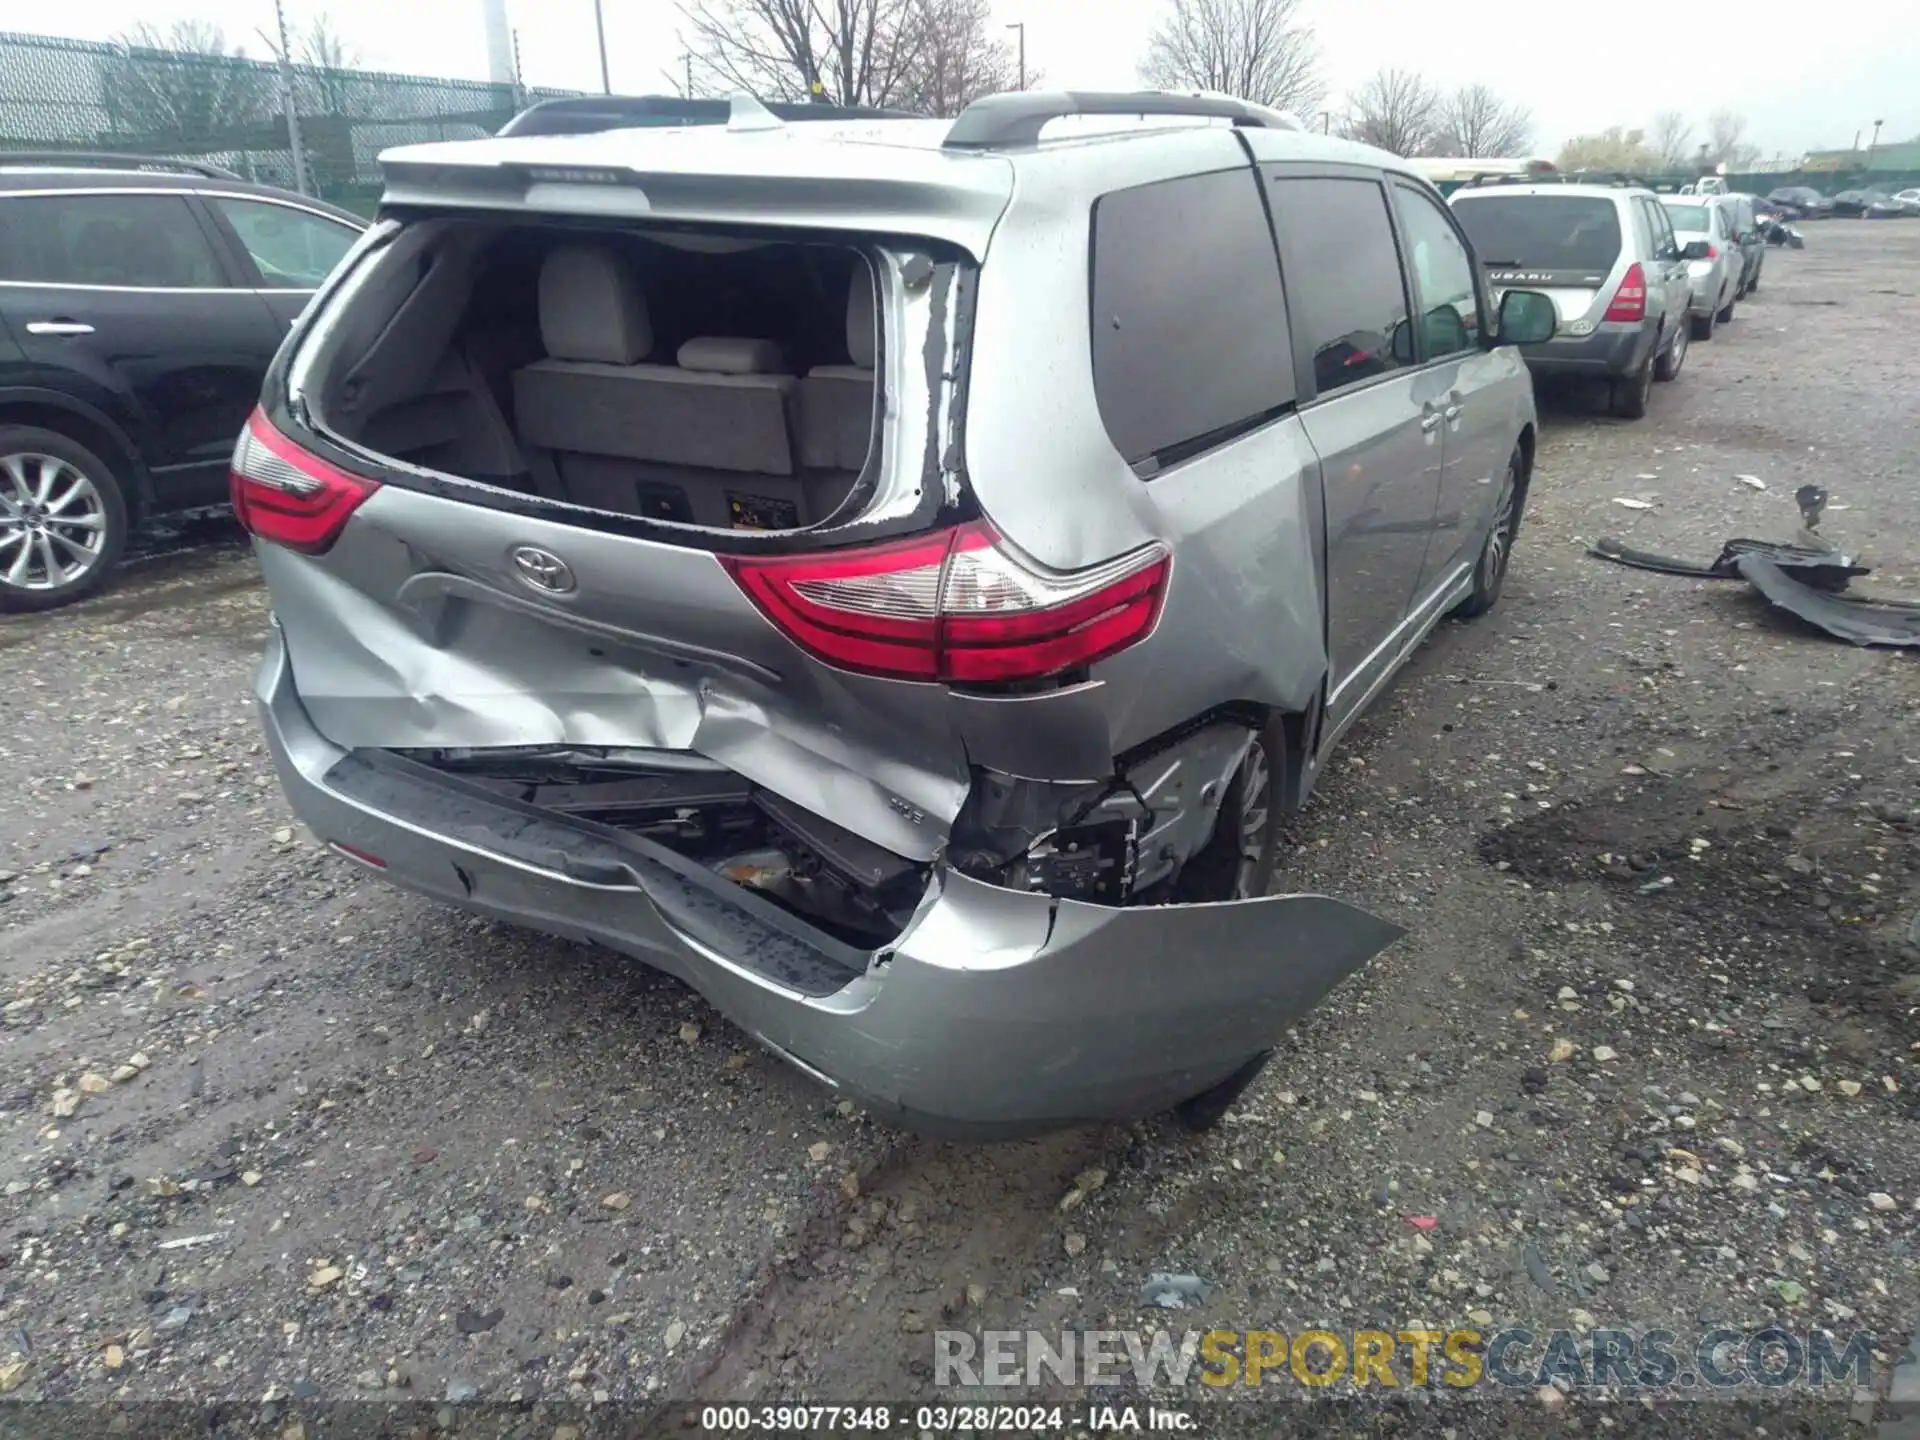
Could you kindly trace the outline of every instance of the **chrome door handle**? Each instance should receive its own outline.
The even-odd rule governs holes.
[[[1425,433],[1430,433],[1436,430],[1442,423],[1444,416],[1439,412],[1432,412],[1424,416],[1420,423],[1421,430]]]
[[[24,326],[29,334],[40,336],[79,336],[95,333],[92,325],[80,322],[54,320],[29,322]]]
[[[1458,404],[1454,404],[1447,407],[1442,413],[1445,420],[1451,422],[1458,420],[1463,413],[1464,407]]]

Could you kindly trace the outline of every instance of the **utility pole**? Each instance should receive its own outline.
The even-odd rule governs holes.
[[[287,22],[282,0],[275,0],[280,74],[284,115],[288,132],[290,157],[294,175],[295,190],[304,195],[308,192],[306,168],[299,122]]]
[[[1025,22],[1015,22],[1005,27],[1018,33],[1018,62],[1019,90],[1024,91],[1027,87],[1027,73],[1025,43]]]
[[[1871,173],[1879,135],[1884,121],[1877,118],[1873,123],[1872,137],[1869,146],[1867,158],[1867,170]]]
[[[604,24],[603,0],[594,0],[594,6],[599,55],[603,86],[603,93],[612,94],[611,88]]]

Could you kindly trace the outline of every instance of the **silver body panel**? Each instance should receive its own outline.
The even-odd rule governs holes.
[[[847,673],[812,658],[762,616],[707,548],[494,503],[484,487],[450,477],[378,489],[324,556],[257,545],[278,618],[257,698],[293,807],[323,839],[380,856],[386,878],[453,904],[621,950],[684,978],[751,1034],[894,1119],[960,1134],[1001,1134],[1153,1113],[1230,1075],[1400,932],[1332,898],[1296,895],[1207,904],[1099,905],[972,880],[946,863],[955,821],[980,789],[1127,782],[1153,819],[1141,851],[1174,860],[1203,844],[1252,731],[1219,715],[1292,717],[1313,741],[1290,760],[1301,800],[1334,741],[1470,586],[1510,455],[1532,455],[1533,395],[1520,351],[1481,345],[1299,407],[1142,480],[1107,438],[1089,366],[1089,211],[1106,192],[1276,158],[1403,174],[1404,162],[1361,146],[1288,132],[1187,125],[963,156],[926,148],[915,123],[809,127],[799,136],[659,131],[417,147],[388,156],[389,202],[473,210],[876,233],[949,243],[977,259],[979,278],[964,349],[898,343],[937,330],[897,268],[880,274],[887,496],[902,494],[913,457],[940,455],[939,484],[971,500],[1018,554],[1051,571],[1076,571],[1158,541],[1172,553],[1170,586],[1154,633],[1068,685],[992,695]],[[901,936],[822,994],[782,982],[677,922],[644,865],[619,884],[527,858],[479,822],[440,825],[431,784],[391,808],[338,780],[385,751],[596,746],[697,756],[928,870],[925,896]],[[562,558],[578,584],[565,595],[537,595],[514,575],[510,555],[528,545]],[[287,355],[290,369],[331,312],[325,295]]]

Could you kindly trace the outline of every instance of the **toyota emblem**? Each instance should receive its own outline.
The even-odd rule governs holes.
[[[515,571],[521,581],[531,588],[544,594],[564,594],[573,591],[576,586],[575,575],[565,561],[551,552],[537,546],[523,545],[510,551],[510,558]]]

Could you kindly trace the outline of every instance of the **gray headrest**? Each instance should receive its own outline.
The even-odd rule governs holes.
[[[539,283],[539,319],[544,348],[551,359],[627,365],[645,359],[652,349],[653,338],[644,295],[637,281],[617,254],[603,246],[565,245],[550,251],[543,262]]]
[[[772,340],[761,338],[699,336],[687,340],[677,351],[677,363],[682,370],[727,374],[791,374],[780,347]]]
[[[868,265],[863,262],[856,265],[850,287],[847,318],[847,341],[851,363],[858,368],[873,369],[876,363],[876,316],[874,286]]]

